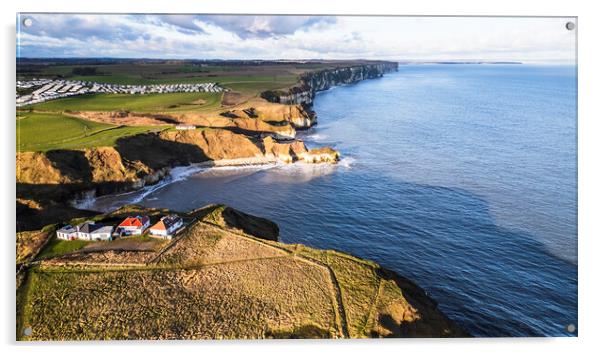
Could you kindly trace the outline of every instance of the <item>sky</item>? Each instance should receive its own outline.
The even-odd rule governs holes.
[[[574,18],[430,17],[325,16],[194,15],[121,14],[19,14],[17,20],[17,57],[101,57],[134,58],[211,59],[368,59],[425,61],[442,60],[475,60],[540,62],[554,63],[575,61],[576,30],[570,31],[564,26]],[[25,18],[31,19],[32,24],[29,28],[22,24]]]

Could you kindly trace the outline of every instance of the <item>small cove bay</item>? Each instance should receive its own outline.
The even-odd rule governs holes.
[[[88,209],[107,210],[129,203],[186,211],[211,203],[221,203],[275,221],[281,228],[281,241],[343,251],[375,261],[415,281],[437,301],[442,311],[476,336],[570,336],[565,326],[577,323],[576,122],[576,79],[574,66],[494,65],[400,65],[399,72],[318,93],[314,103],[319,125],[298,135],[311,146],[331,145],[341,152],[343,159],[337,166],[297,164],[201,169],[192,167],[178,168],[170,180],[137,192],[96,198],[85,205]]]

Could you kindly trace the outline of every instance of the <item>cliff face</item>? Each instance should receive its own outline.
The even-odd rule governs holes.
[[[274,137],[283,136],[295,137],[295,129],[303,129],[315,124],[316,116],[307,104],[284,104],[271,102],[261,99],[254,99],[248,101],[242,108],[223,112],[222,116],[231,118],[234,122],[247,120],[254,121],[263,121],[270,129],[262,129],[262,131],[271,133]],[[193,115],[186,115],[187,122],[201,124],[210,121],[206,118],[196,119]],[[293,130],[292,135],[288,130]],[[270,122],[273,124],[268,124],[264,122]],[[261,130],[257,127],[256,131]]]
[[[163,113],[159,114],[145,113],[91,111],[71,112],[67,115],[92,121],[117,125],[140,126],[161,126],[168,127],[180,124],[186,124],[209,128],[223,128],[248,133],[262,133],[271,135],[277,138],[288,139],[294,138],[296,132],[292,124],[283,124],[277,125],[268,123],[265,121],[292,121],[304,113],[290,106],[282,107],[268,104],[264,105],[258,105],[247,109],[224,112],[220,115],[210,116],[191,112],[179,113]]]
[[[309,150],[301,140],[279,141],[270,136],[240,134],[226,129],[198,129],[186,131],[167,131],[157,134],[143,134],[119,140],[115,147],[105,147],[77,150],[57,150],[45,152],[17,152],[17,196],[25,216],[31,205],[38,205],[42,209],[51,204],[64,203],[87,196],[96,196],[140,188],[157,182],[169,174],[171,167],[184,166],[196,163],[204,163],[208,166],[270,163],[282,162],[289,163],[300,161],[311,163],[335,163],[339,157],[335,150]],[[29,218],[18,216],[20,229],[32,229],[26,224]]]
[[[316,92],[326,90],[334,86],[354,83],[362,80],[382,77],[386,73],[398,70],[398,64],[395,62],[376,62],[365,64],[305,73],[300,76],[300,84],[285,91],[266,91],[261,94],[261,97],[271,102],[286,104],[298,104],[311,105]]]

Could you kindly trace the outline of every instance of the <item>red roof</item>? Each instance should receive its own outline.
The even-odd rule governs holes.
[[[164,223],[161,219],[160,221],[156,223],[156,224],[151,227],[152,230],[166,230],[166,228]]]
[[[169,215],[161,218],[160,221],[151,227],[151,230],[167,230],[180,221],[182,221],[180,217],[176,215]]]
[[[148,216],[143,216],[145,217],[129,217],[124,220],[118,227],[128,227],[133,226],[139,228],[141,228],[145,222],[146,223],[148,220]]]

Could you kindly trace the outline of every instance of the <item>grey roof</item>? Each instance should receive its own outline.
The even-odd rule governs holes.
[[[90,221],[86,221],[78,226],[78,231],[84,233],[91,233],[103,227],[104,225],[95,223]]]
[[[74,232],[77,230],[71,225],[66,225],[57,231],[59,232],[68,233]]]
[[[113,226],[103,226],[93,231],[92,233],[112,233],[113,229]]]
[[[165,225],[166,228],[169,229],[173,227],[173,225],[174,225],[180,221],[181,221],[181,218],[177,215],[172,214],[164,217],[161,219]]]

